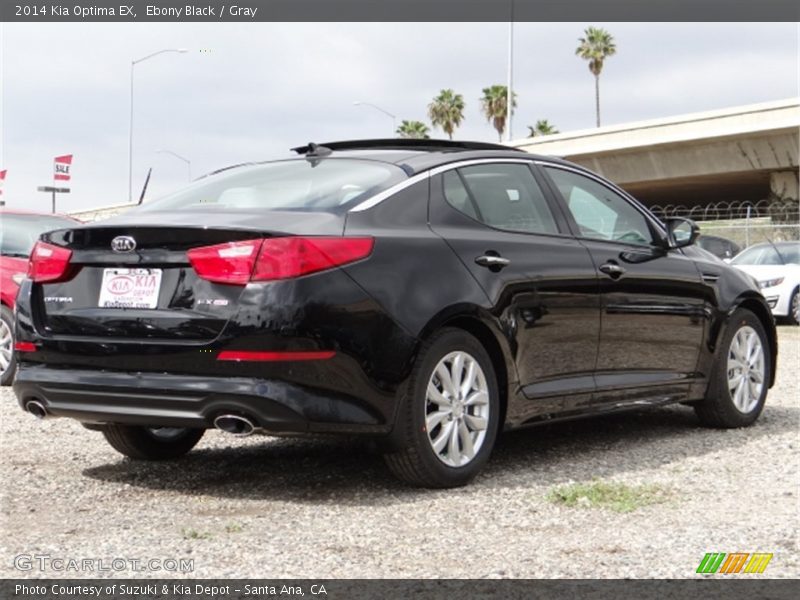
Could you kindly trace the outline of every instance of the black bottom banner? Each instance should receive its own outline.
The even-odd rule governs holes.
[[[542,599],[557,598],[592,600],[628,598],[665,600],[691,598],[706,600],[768,599],[777,600],[798,598],[798,584],[792,580],[702,578],[690,580],[418,580],[405,579],[319,580],[308,579],[244,580],[138,580],[134,579],[60,580],[0,580],[0,597],[4,600],[60,600],[89,599],[104,600],[134,598],[138,600],[236,600],[245,599],[262,600],[280,598],[284,600],[313,599],[330,600],[407,598],[415,600],[440,599],[454,600],[464,598]]]

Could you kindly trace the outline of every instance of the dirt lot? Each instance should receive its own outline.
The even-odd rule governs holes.
[[[359,443],[255,437],[240,441],[212,431],[185,460],[146,465],[122,459],[97,434],[63,418],[38,422],[19,410],[8,387],[0,391],[2,506],[0,577],[92,577],[91,573],[15,569],[15,556],[37,554],[66,559],[150,559],[193,559],[195,577],[639,577],[691,577],[706,552],[774,552],[765,577],[800,577],[798,550],[800,437],[800,328],[780,327],[779,380],[757,425],[746,430],[720,431],[701,429],[689,407],[676,407],[520,431],[503,436],[485,473],[471,487],[439,493],[409,489],[391,479],[378,456],[367,454]],[[129,568],[106,576],[172,576],[166,571],[134,573]]]

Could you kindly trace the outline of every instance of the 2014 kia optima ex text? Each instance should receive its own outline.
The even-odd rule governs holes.
[[[16,394],[22,407],[37,416],[68,416],[101,433],[116,450],[135,459],[166,459],[185,454],[211,426],[236,435],[317,433],[374,436],[396,476],[415,485],[444,488],[466,484],[486,464],[500,429],[591,414],[680,402],[691,404],[703,424],[718,427],[746,427],[758,418],[775,375],[776,335],[770,310],[752,278],[693,246],[698,229],[685,218],[660,222],[624,191],[577,165],[489,144],[417,140],[374,140],[304,145],[292,159],[233,167],[204,177],[182,191],[110,220],[46,233],[36,245],[18,298]]]

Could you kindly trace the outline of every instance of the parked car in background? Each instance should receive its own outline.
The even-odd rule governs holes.
[[[299,147],[295,158],[229,168],[201,179],[181,191],[109,220],[50,232],[37,243],[17,301],[19,368],[14,387],[21,408],[34,415],[71,417],[100,432],[114,449],[134,459],[172,459],[189,452],[212,426],[233,435],[330,434],[370,437],[383,452],[389,467],[400,479],[421,487],[463,486],[486,464],[499,431],[579,416],[679,403],[692,404],[701,423],[715,427],[743,427],[756,422],[775,378],[777,342],[773,316],[753,279],[694,246],[698,226],[682,217],[660,221],[621,188],[577,165],[492,144],[401,139],[343,142]]]
[[[13,311],[19,286],[26,275],[30,252],[39,236],[47,230],[75,226],[79,221],[64,216],[17,211],[3,208],[0,212],[0,385],[9,385],[12,381],[15,367],[14,346],[14,326]]]
[[[791,324],[800,325],[800,242],[794,240],[788,242],[761,243],[750,246],[735,257],[730,264],[753,276],[757,281],[775,317],[786,318]]]
[[[723,260],[730,260],[741,251],[740,246],[731,240],[717,236],[701,234],[696,242],[698,246],[711,253]]]

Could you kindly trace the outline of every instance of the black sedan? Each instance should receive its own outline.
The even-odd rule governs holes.
[[[722,260],[730,260],[741,251],[741,247],[731,240],[717,236],[703,234],[698,237],[697,245],[716,256]]]
[[[14,388],[22,408],[36,416],[69,416],[98,431],[121,453],[136,459],[170,459],[188,452],[211,426],[235,435],[332,433],[375,437],[392,471],[408,483],[431,487],[463,486],[486,464],[500,430],[573,417],[682,402],[692,405],[703,425],[741,428],[757,420],[775,376],[777,338],[770,310],[752,278],[692,247],[698,232],[692,221],[675,218],[662,223],[623,190],[577,165],[489,144],[424,140],[376,140],[303,145],[294,159],[242,165],[214,173],[178,193],[109,221],[49,232],[37,243],[18,300],[17,345],[19,369]]]

